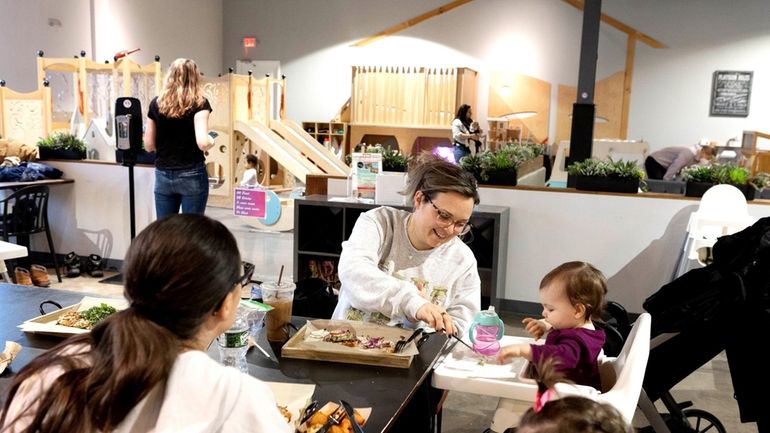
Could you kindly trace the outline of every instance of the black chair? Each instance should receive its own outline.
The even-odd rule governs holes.
[[[62,282],[60,271],[49,227],[47,209],[49,194],[49,187],[45,185],[34,185],[19,189],[1,201],[2,207],[2,220],[0,220],[0,232],[4,241],[9,242],[10,237],[16,238],[17,243],[28,243],[29,235],[45,232],[56,272],[58,281]]]

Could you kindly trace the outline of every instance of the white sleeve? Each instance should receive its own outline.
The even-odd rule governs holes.
[[[240,181],[240,186],[257,185],[256,178],[256,170],[254,169],[249,169],[244,172],[244,176],[241,182]]]
[[[475,314],[481,309],[480,302],[480,279],[478,275],[477,267],[475,259],[457,282],[453,299],[449,300],[447,304],[446,310],[453,319],[458,330],[458,335],[463,336],[467,332]]]
[[[418,309],[429,301],[421,296],[416,286],[410,282],[400,280],[380,270],[379,266],[381,246],[384,240],[384,235],[382,229],[369,214],[361,214],[356,223],[348,240],[342,243],[343,249],[340,258],[338,272],[344,293],[353,308],[368,312],[379,312],[389,317],[402,315],[412,322]]]
[[[461,134],[465,133],[463,123],[458,119],[454,119],[451,124],[452,132],[452,137],[454,141],[462,143],[466,143],[466,139],[461,137]]]

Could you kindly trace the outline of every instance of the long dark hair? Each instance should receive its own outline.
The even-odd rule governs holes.
[[[466,104],[462,104],[458,109],[455,118],[460,120],[462,122],[466,129],[470,130],[470,126],[473,120],[468,119],[467,112],[471,109],[470,105]]]
[[[196,334],[206,317],[220,306],[239,278],[241,262],[236,240],[224,225],[207,217],[199,215],[175,215],[152,223],[135,238],[128,251],[124,263],[125,295],[131,306],[99,323],[90,333],[70,338],[34,360],[20,371],[11,385],[0,423],[5,424],[8,410],[22,383],[45,370],[62,371],[61,375],[37,397],[31,407],[20,408],[20,416],[10,422],[25,418],[31,422],[22,432],[58,432],[111,431],[120,424],[131,410],[158,384],[167,378],[174,362],[184,344]]]

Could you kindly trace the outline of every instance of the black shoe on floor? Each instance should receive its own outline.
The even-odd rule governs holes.
[[[102,262],[103,261],[102,257],[96,254],[90,254],[86,259],[88,265],[86,268],[90,276],[95,277],[103,277]]]
[[[80,259],[74,251],[67,254],[64,259],[64,263],[66,267],[67,272],[65,277],[72,278],[80,276]]]

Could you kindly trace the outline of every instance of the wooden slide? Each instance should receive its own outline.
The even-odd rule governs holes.
[[[245,122],[238,119],[235,126],[235,131],[241,133],[248,139],[265,152],[279,164],[303,183],[306,183],[306,176],[309,174],[323,174],[323,171],[292,145],[288,143],[280,136],[263,124],[257,121]]]
[[[270,127],[303,154],[311,160],[323,171],[327,174],[337,176],[349,176],[350,169],[344,162],[339,159],[328,149],[322,145],[315,139],[302,129],[301,126],[292,120],[285,119],[283,120],[270,120]]]

